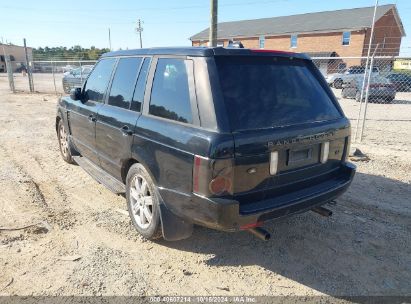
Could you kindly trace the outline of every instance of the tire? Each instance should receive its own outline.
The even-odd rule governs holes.
[[[337,89],[341,89],[342,88],[343,80],[341,79],[336,79],[335,81],[334,79],[333,86],[333,87]]]
[[[154,240],[162,237],[161,223],[159,205],[159,199],[154,182],[152,181],[151,177],[143,165],[138,163],[131,166],[126,177],[126,196],[128,211],[132,222],[136,230],[145,238],[149,240]]]
[[[58,123],[58,127],[57,131],[59,146],[61,155],[64,161],[70,164],[74,164],[75,162],[73,158],[72,157],[70,145],[69,140],[68,142],[68,137],[63,121],[60,119]]]

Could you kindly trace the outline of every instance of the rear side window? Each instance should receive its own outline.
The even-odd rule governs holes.
[[[192,115],[189,90],[187,60],[179,59],[167,59],[163,58],[158,60],[153,83],[150,102],[149,113],[153,115],[161,117],[186,123],[192,123]]]
[[[145,58],[139,74],[131,105],[131,110],[139,112],[141,111],[141,106],[143,102],[148,71],[150,66],[150,58]]]
[[[130,105],[133,95],[134,88],[137,76],[142,60],[142,58],[120,58],[117,66],[112,83],[108,103],[110,105],[119,107],[129,109]]]
[[[310,122],[329,120],[341,117],[340,113],[314,73],[314,68],[311,62],[302,59],[273,57],[230,57],[216,57],[216,62],[223,95],[232,130],[256,129],[292,125]]]
[[[108,85],[111,75],[115,61],[114,57],[108,59],[104,59],[98,62],[94,69],[87,80],[84,90],[86,100],[91,100],[97,102],[102,102],[103,100],[104,94]]]

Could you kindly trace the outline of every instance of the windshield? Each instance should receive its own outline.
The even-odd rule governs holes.
[[[239,130],[265,128],[328,120],[339,118],[341,115],[331,99],[312,72],[313,66],[306,60],[276,57],[247,57],[224,56],[216,58],[216,62],[223,95],[229,117],[232,130]]]

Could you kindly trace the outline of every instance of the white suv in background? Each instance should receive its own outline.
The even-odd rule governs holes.
[[[345,72],[341,73],[337,73],[329,74],[326,76],[326,80],[329,85],[337,89],[341,89],[344,82],[347,82],[351,80],[355,76],[364,75],[365,71],[365,67],[361,66],[350,66]],[[379,75],[380,72],[378,67],[373,67],[372,71],[372,75],[375,76],[375,75]]]

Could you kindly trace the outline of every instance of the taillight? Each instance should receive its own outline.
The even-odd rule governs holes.
[[[274,151],[270,153],[270,175],[275,175],[277,173],[278,169],[278,151]]]
[[[193,192],[200,195],[207,196],[220,196],[230,194],[232,194],[233,166],[233,159],[210,159],[195,155],[194,159],[193,174]]]

